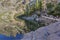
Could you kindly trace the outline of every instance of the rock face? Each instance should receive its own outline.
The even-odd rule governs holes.
[[[26,28],[28,30],[27,27],[25,27],[25,22],[24,21],[20,20],[20,22],[15,20],[15,15],[18,14],[22,15],[24,12],[23,12],[26,8],[25,8],[26,6],[25,4],[28,4],[30,2],[30,0],[26,0],[26,3],[24,2],[24,0],[0,0],[0,34],[5,34],[5,35],[14,35],[15,37],[16,33],[22,32],[25,33]],[[31,33],[28,33],[28,36],[30,34],[32,35],[33,33],[32,32]],[[31,39],[30,36],[29,37]],[[35,32],[34,33],[35,34]],[[32,0],[31,0],[32,1]],[[24,3],[25,3],[25,4]],[[24,29],[24,30],[23,29]],[[27,35],[27,34],[26,35]],[[35,36],[35,35],[34,35]]]
[[[48,26],[40,28],[35,31],[33,31],[24,35],[24,37],[20,40],[60,40],[60,22],[55,22],[57,23],[54,23]]]

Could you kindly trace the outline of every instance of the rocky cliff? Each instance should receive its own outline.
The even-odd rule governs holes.
[[[16,35],[16,33],[20,33],[20,32],[25,33],[26,30],[27,30],[27,27],[25,27],[25,21],[20,20],[20,21],[17,21],[14,19],[16,14],[17,15],[17,14],[23,14],[23,12],[25,7],[25,5],[23,0],[0,0],[0,34],[5,34],[5,35]],[[30,33],[28,33],[28,35],[32,33],[32,34],[35,34],[35,32],[33,32],[34,33],[30,32]],[[30,2],[26,0],[27,1],[26,4],[28,4],[27,2]],[[45,29],[45,28],[44,29]],[[41,30],[41,29],[40,30]],[[30,36],[29,37],[30,37]],[[35,37],[34,38],[35,38]],[[30,39],[31,39],[31,38]]]
[[[49,25],[45,27],[42,27],[38,29],[35,31],[33,31],[24,35],[24,37],[20,40],[60,40],[60,21]]]

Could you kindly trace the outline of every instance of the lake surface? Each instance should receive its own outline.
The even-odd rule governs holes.
[[[16,34],[16,37],[12,36],[9,36],[9,37],[2,34],[0,34],[0,40],[19,40],[23,38],[23,34]]]

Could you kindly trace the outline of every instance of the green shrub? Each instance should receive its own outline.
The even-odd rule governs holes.
[[[60,16],[60,3],[57,4],[55,8],[54,7],[54,5],[50,3],[48,5],[47,3],[48,14],[51,15],[56,16]],[[54,10],[52,9],[54,8]]]
[[[47,4],[47,10],[49,11],[53,10],[54,4],[48,3]]]

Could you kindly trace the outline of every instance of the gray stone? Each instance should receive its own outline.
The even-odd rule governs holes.
[[[20,40],[60,40],[60,21],[55,23],[54,23],[44,27],[42,27],[32,32],[25,34],[25,36]]]

